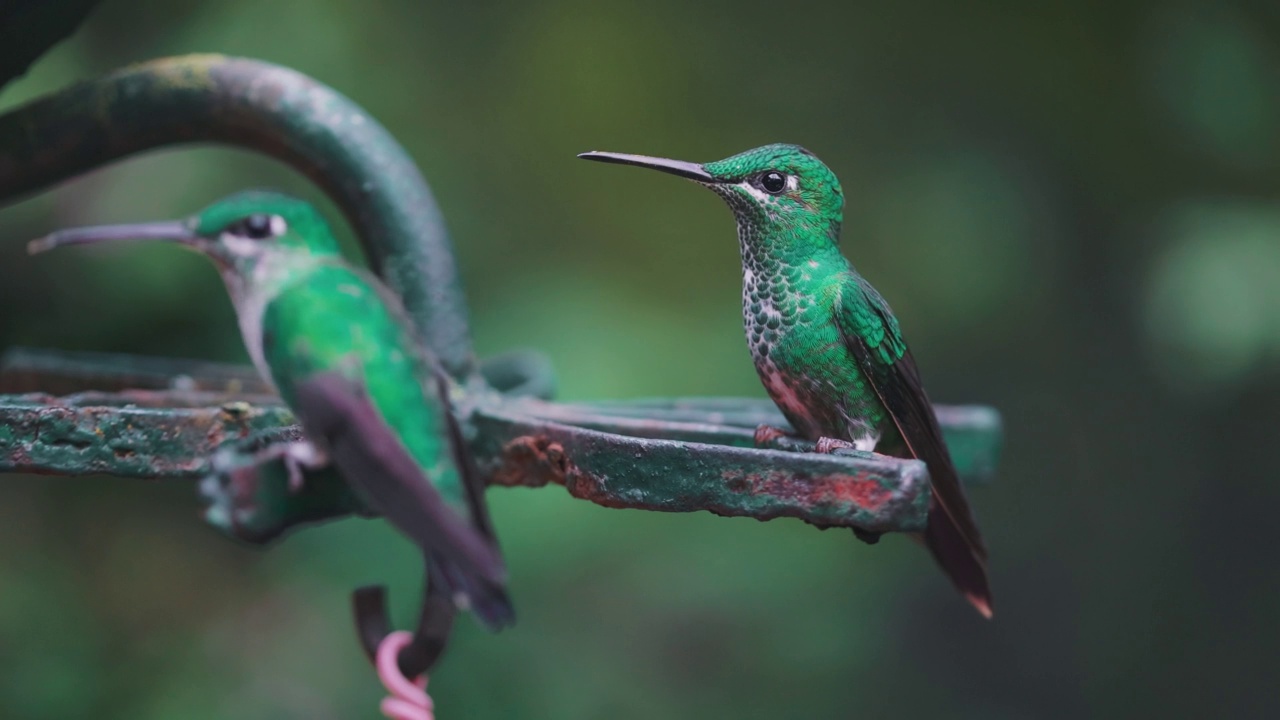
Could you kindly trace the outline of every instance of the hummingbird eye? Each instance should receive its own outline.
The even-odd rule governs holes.
[[[238,236],[254,240],[261,240],[282,234],[284,230],[284,222],[282,217],[258,213],[246,217],[228,227],[227,231]]]
[[[787,179],[785,175],[777,171],[767,171],[759,176],[758,181],[759,185],[767,192],[771,194],[779,194],[787,187]]]

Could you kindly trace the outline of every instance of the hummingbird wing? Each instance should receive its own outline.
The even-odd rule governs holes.
[[[422,360],[430,366],[430,371],[436,382],[441,400],[445,410],[444,414],[451,452],[462,479],[473,525],[500,557],[500,550],[496,533],[489,515],[484,495],[486,485],[481,477],[472,454],[468,452],[465,437],[450,400],[449,391],[452,381],[441,365],[428,354],[424,354]],[[514,607],[505,591],[505,575],[504,582],[490,587],[485,593],[470,592],[474,611],[494,629],[511,625],[515,622]],[[451,568],[444,565],[443,569],[447,576]]]
[[[467,449],[467,445],[461,426],[453,409],[449,393],[452,381],[442,367],[434,359],[424,358],[425,362],[429,365],[429,370],[436,383],[442,403],[445,407],[445,418],[450,444],[451,451],[462,478],[464,488],[473,521],[478,530],[496,546],[497,536],[490,518],[484,496],[486,485],[481,477],[473,456]]]
[[[991,615],[991,598],[985,566],[987,552],[943,437],[930,401],[923,387],[916,363],[902,336],[896,317],[880,294],[860,277],[852,276],[841,279],[834,308],[837,325],[848,348],[889,414],[912,455],[925,462],[930,472],[933,501],[930,508],[925,541],[939,563],[966,597],[987,617]]]
[[[392,316],[396,318],[411,341],[411,348],[419,376],[430,379],[435,385],[437,394],[444,409],[444,415],[453,457],[462,479],[468,505],[474,525],[497,547],[497,535],[490,518],[484,496],[486,485],[481,477],[471,453],[466,450],[467,444],[451,401],[451,389],[455,383],[430,351],[411,321],[399,297],[382,283],[379,278],[361,270],[355,270],[375,291]]]
[[[276,293],[263,310],[263,351],[280,392],[299,419],[308,438],[326,450],[346,481],[375,509],[422,549],[453,597],[465,596],[479,619],[492,630],[510,623],[514,617],[504,589],[505,569],[461,435],[449,402],[448,383],[407,321],[398,298],[373,277],[334,256],[309,265],[301,276]]]
[[[325,448],[334,464],[394,526],[425,550],[453,590],[466,595],[478,617],[493,630],[511,623],[515,617],[504,589],[506,570],[487,521],[480,532],[450,508],[370,400],[362,385],[337,371],[316,373],[294,385],[295,409],[307,437]],[[454,459],[465,452],[453,447]]]

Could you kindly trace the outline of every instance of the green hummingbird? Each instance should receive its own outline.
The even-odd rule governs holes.
[[[767,392],[794,429],[824,452],[846,447],[923,460],[931,473],[932,492],[924,543],[962,594],[988,619],[993,613],[986,567],[986,551],[917,368],[889,305],[838,250],[844,201],[842,189],[834,173],[810,151],[792,144],[771,144],[706,164],[627,154],[590,151],[579,158],[650,168],[693,180],[721,196],[736,216],[743,272],[743,322],[753,361]],[[765,427],[757,431],[757,443],[773,440],[783,431]],[[859,537],[873,543],[879,536],[855,530]]]
[[[470,608],[487,627],[497,630],[515,620],[505,589],[506,571],[478,481],[448,403],[451,381],[433,360],[408,321],[397,296],[372,275],[345,262],[329,226],[311,204],[274,192],[250,191],[229,196],[186,220],[61,230],[29,244],[31,254],[62,246],[116,241],[145,240],[174,242],[207,256],[219,270],[235,309],[244,344],[260,375],[276,389],[301,423],[305,441],[268,447],[255,461],[283,460],[295,490],[303,481],[302,471],[333,463],[356,493],[424,551],[429,576],[440,581],[458,607]]]

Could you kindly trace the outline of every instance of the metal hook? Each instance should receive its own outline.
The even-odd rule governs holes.
[[[417,625],[412,641],[399,652],[397,663],[404,677],[412,679],[420,676],[433,666],[445,650],[456,612],[455,604],[439,583],[432,582],[433,573],[428,571]],[[356,626],[362,647],[371,662],[375,662],[379,645],[391,632],[386,587],[381,585],[359,587],[352,595]]]

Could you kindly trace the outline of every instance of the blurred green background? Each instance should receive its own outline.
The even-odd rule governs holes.
[[[741,337],[739,263],[731,215],[712,195],[668,176],[581,163],[574,153],[596,148],[710,161],[768,141],[801,142],[838,172],[847,194],[844,250],[895,307],[936,401],[994,404],[1007,420],[1007,452],[997,484],[970,493],[991,548],[997,619],[985,623],[964,604],[920,548],[897,536],[874,547],[797,523],[609,510],[572,499],[559,488],[489,492],[509,561],[520,623],[493,637],[466,618],[430,686],[442,718],[960,717],[964,718],[1275,717],[1280,643],[1276,458],[1280,421],[1280,11],[1262,2],[891,3],[565,2],[422,3],[409,0],[110,0],[0,97],[3,108],[131,61],[202,50],[249,56],[289,65],[346,93],[384,123],[421,164],[453,231],[481,355],[532,345],[555,359],[564,399],[681,395],[763,395]],[[347,602],[353,585],[390,579],[399,617],[409,619],[420,573],[411,547],[378,522],[352,520],[300,533],[266,552],[234,546],[200,523],[194,489],[183,483],[7,476],[0,479],[0,716],[7,718],[374,718],[380,690],[354,639]],[[244,360],[232,312],[216,275],[203,259],[166,247],[132,247],[25,257],[23,242],[58,226],[178,217],[243,186],[274,186],[319,199],[304,179],[270,160],[224,149],[186,149],[129,160],[0,211],[0,344]]]

